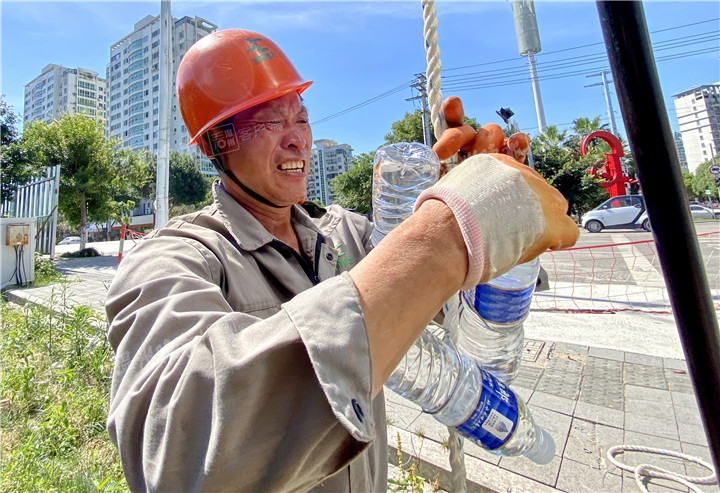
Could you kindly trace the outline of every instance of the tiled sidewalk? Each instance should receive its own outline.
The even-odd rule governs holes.
[[[526,401],[535,421],[552,435],[556,444],[556,457],[548,465],[539,466],[526,459],[495,456],[466,441],[465,452],[468,491],[525,492],[632,492],[639,491],[632,473],[620,471],[609,462],[606,455],[608,448],[620,444],[647,446],[682,452],[711,461],[691,383],[684,361],[604,348],[530,339],[526,339],[520,373],[511,388]],[[442,490],[449,490],[451,484],[447,448],[448,430],[412,403],[386,390],[389,457],[391,463],[397,462],[397,435],[401,438],[403,452],[414,457],[420,475],[430,481],[437,479]],[[40,288],[9,290],[4,293],[12,301],[47,305],[52,300],[57,304],[84,304],[102,312],[107,289],[115,273],[117,257],[108,256],[88,259],[69,259],[57,263],[61,271],[75,281],[62,286],[57,284]],[[710,471],[678,459],[634,452],[618,455],[619,460],[630,465],[649,463],[686,475],[706,476]],[[651,480],[648,491],[673,493],[688,490],[678,483],[662,480]],[[537,322],[556,320],[538,311],[530,318]],[[602,322],[595,322],[582,330],[602,330]],[[704,492],[720,492],[717,485],[699,487]]]
[[[519,376],[511,388],[526,401],[535,421],[552,435],[556,444],[556,456],[548,465],[539,466],[526,459],[495,456],[465,441],[465,459],[469,491],[507,491],[624,492],[639,491],[632,473],[621,471],[608,461],[606,453],[610,447],[623,444],[659,448],[686,453],[712,463],[691,384],[684,361],[613,350],[532,340],[526,340],[524,357]],[[449,485],[447,438],[447,429],[406,399],[388,391],[388,428],[390,445],[396,442],[396,434],[400,433],[404,451],[416,455],[422,463],[421,471],[428,479],[440,478],[443,485]],[[633,466],[648,462],[684,475],[707,476],[711,471],[679,459],[635,452],[617,455],[617,460]],[[689,491],[680,484],[663,480],[650,480],[649,491]],[[700,487],[703,492],[720,491],[717,485]]]

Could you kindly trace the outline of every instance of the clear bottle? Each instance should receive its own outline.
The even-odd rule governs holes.
[[[540,268],[539,257],[529,262],[518,265],[505,274],[475,288],[461,293],[462,307],[460,311],[457,344],[459,350],[475,359],[480,366],[508,385],[514,380],[518,373],[521,361],[524,336],[523,322],[528,315]]]
[[[398,143],[385,146],[377,150],[373,165],[373,188],[372,197],[374,229],[371,238],[373,246],[377,245],[388,233],[412,214],[415,201],[422,191],[428,188],[438,180],[441,164],[435,152],[427,145],[415,143]]]
[[[473,360],[457,352],[451,343],[442,341],[429,330],[425,330],[390,376],[385,386],[417,404],[443,424],[455,428],[461,435],[494,454],[508,456],[524,455],[538,464],[547,464],[553,459],[555,448],[554,440],[547,432],[535,424],[524,402],[509,388],[490,374],[477,366]]]

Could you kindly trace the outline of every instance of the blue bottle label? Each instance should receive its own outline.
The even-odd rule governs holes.
[[[471,295],[470,303],[478,314],[486,320],[499,324],[509,324],[516,323],[524,319],[529,310],[535,286],[534,283],[524,288],[511,290],[501,288],[487,284],[479,284],[475,288]]]
[[[488,450],[494,450],[503,446],[513,435],[517,427],[519,412],[515,393],[494,377],[480,368],[482,378],[482,389],[480,397],[474,411],[469,415],[465,421],[454,427],[463,435],[478,442]]]

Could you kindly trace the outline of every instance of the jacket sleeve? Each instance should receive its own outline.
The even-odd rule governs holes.
[[[110,323],[109,338],[117,353],[108,422],[109,434],[119,450],[130,489],[161,491],[299,491],[311,488],[345,466],[368,446],[376,435],[371,396],[371,371],[367,335],[356,291],[347,273],[330,279],[296,296],[274,315],[264,320],[231,310],[223,295],[218,277],[222,269],[216,257],[194,240],[156,238],[154,246],[141,244],[124,261],[108,294],[106,307]]]

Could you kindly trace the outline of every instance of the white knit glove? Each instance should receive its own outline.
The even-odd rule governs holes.
[[[437,184],[421,193],[415,205],[416,211],[426,199],[440,199],[451,209],[460,227],[468,252],[469,268],[462,290],[467,289],[503,274],[519,263],[529,261],[548,248],[561,248],[573,245],[579,234],[576,224],[566,215],[567,203],[558,191],[546,183],[538,173],[503,154],[479,154],[469,158],[448,173]],[[559,231],[557,235],[547,229],[549,223]]]

